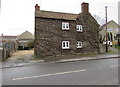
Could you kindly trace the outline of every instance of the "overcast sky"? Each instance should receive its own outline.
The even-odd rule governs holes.
[[[34,8],[35,4],[39,4],[41,10],[53,11],[60,12],[73,13],[77,14],[81,12],[81,4],[82,2],[86,2],[89,3],[89,12],[93,15],[98,15],[102,18],[105,19],[105,6],[108,6],[108,21],[113,20],[118,23],[118,3],[120,0],[1,0],[1,7],[0,28],[0,34],[9,35],[18,35],[22,33],[27,30],[34,34]]]

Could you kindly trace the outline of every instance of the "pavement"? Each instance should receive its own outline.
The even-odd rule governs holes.
[[[46,63],[46,61],[44,60],[32,60],[32,56],[34,52],[35,51],[32,50],[28,51],[23,51],[17,52],[14,54],[13,55],[13,56],[9,58],[5,61],[2,62],[2,66],[0,66],[0,69],[9,68],[17,67],[21,67],[30,65],[40,63]],[[76,58],[64,59],[62,59],[54,61],[47,61],[47,63],[63,63],[68,62],[83,61],[94,60],[107,59],[116,58],[120,58],[120,55],[118,54],[118,50],[114,48],[110,48],[112,49],[112,52],[111,53],[107,53],[95,55],[80,56]],[[16,58],[22,58],[25,57],[25,59],[24,60],[20,60]]]

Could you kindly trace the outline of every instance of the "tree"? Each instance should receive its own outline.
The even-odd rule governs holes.
[[[110,34],[111,41],[113,41],[113,36],[111,31]]]
[[[107,35],[108,35],[108,41],[111,41],[110,35],[109,31]]]
[[[101,17],[97,15],[93,15],[93,16],[98,23],[98,25],[99,23],[101,27],[104,23],[105,25],[105,20]]]
[[[103,43],[102,36],[101,34],[100,37],[100,43]]]
[[[120,40],[118,38],[118,46],[120,46]]]
[[[30,41],[28,44],[28,47],[32,49],[33,47],[34,49],[34,41]]]
[[[104,36],[103,39],[104,43],[106,39],[106,36]]]

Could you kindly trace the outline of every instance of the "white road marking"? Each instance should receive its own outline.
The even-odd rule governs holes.
[[[111,68],[120,66],[120,65],[114,65],[109,67],[111,67]]]
[[[15,78],[11,80],[19,80],[32,78],[43,77],[50,76],[59,75],[72,73],[78,72],[82,72],[87,70],[88,69],[85,69],[81,70],[71,71],[65,72],[55,73],[51,74],[47,74],[35,76],[31,76],[27,77]]]

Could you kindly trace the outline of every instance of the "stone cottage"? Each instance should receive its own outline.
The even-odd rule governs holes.
[[[71,55],[82,54],[95,53],[99,53],[100,49],[99,48],[99,25],[89,12],[89,3],[85,3],[85,2],[81,4],[82,12],[78,14],[64,13],[60,12],[46,11],[40,10],[40,6],[37,5],[39,4],[36,4],[35,9],[35,55],[38,57],[55,56]]]

